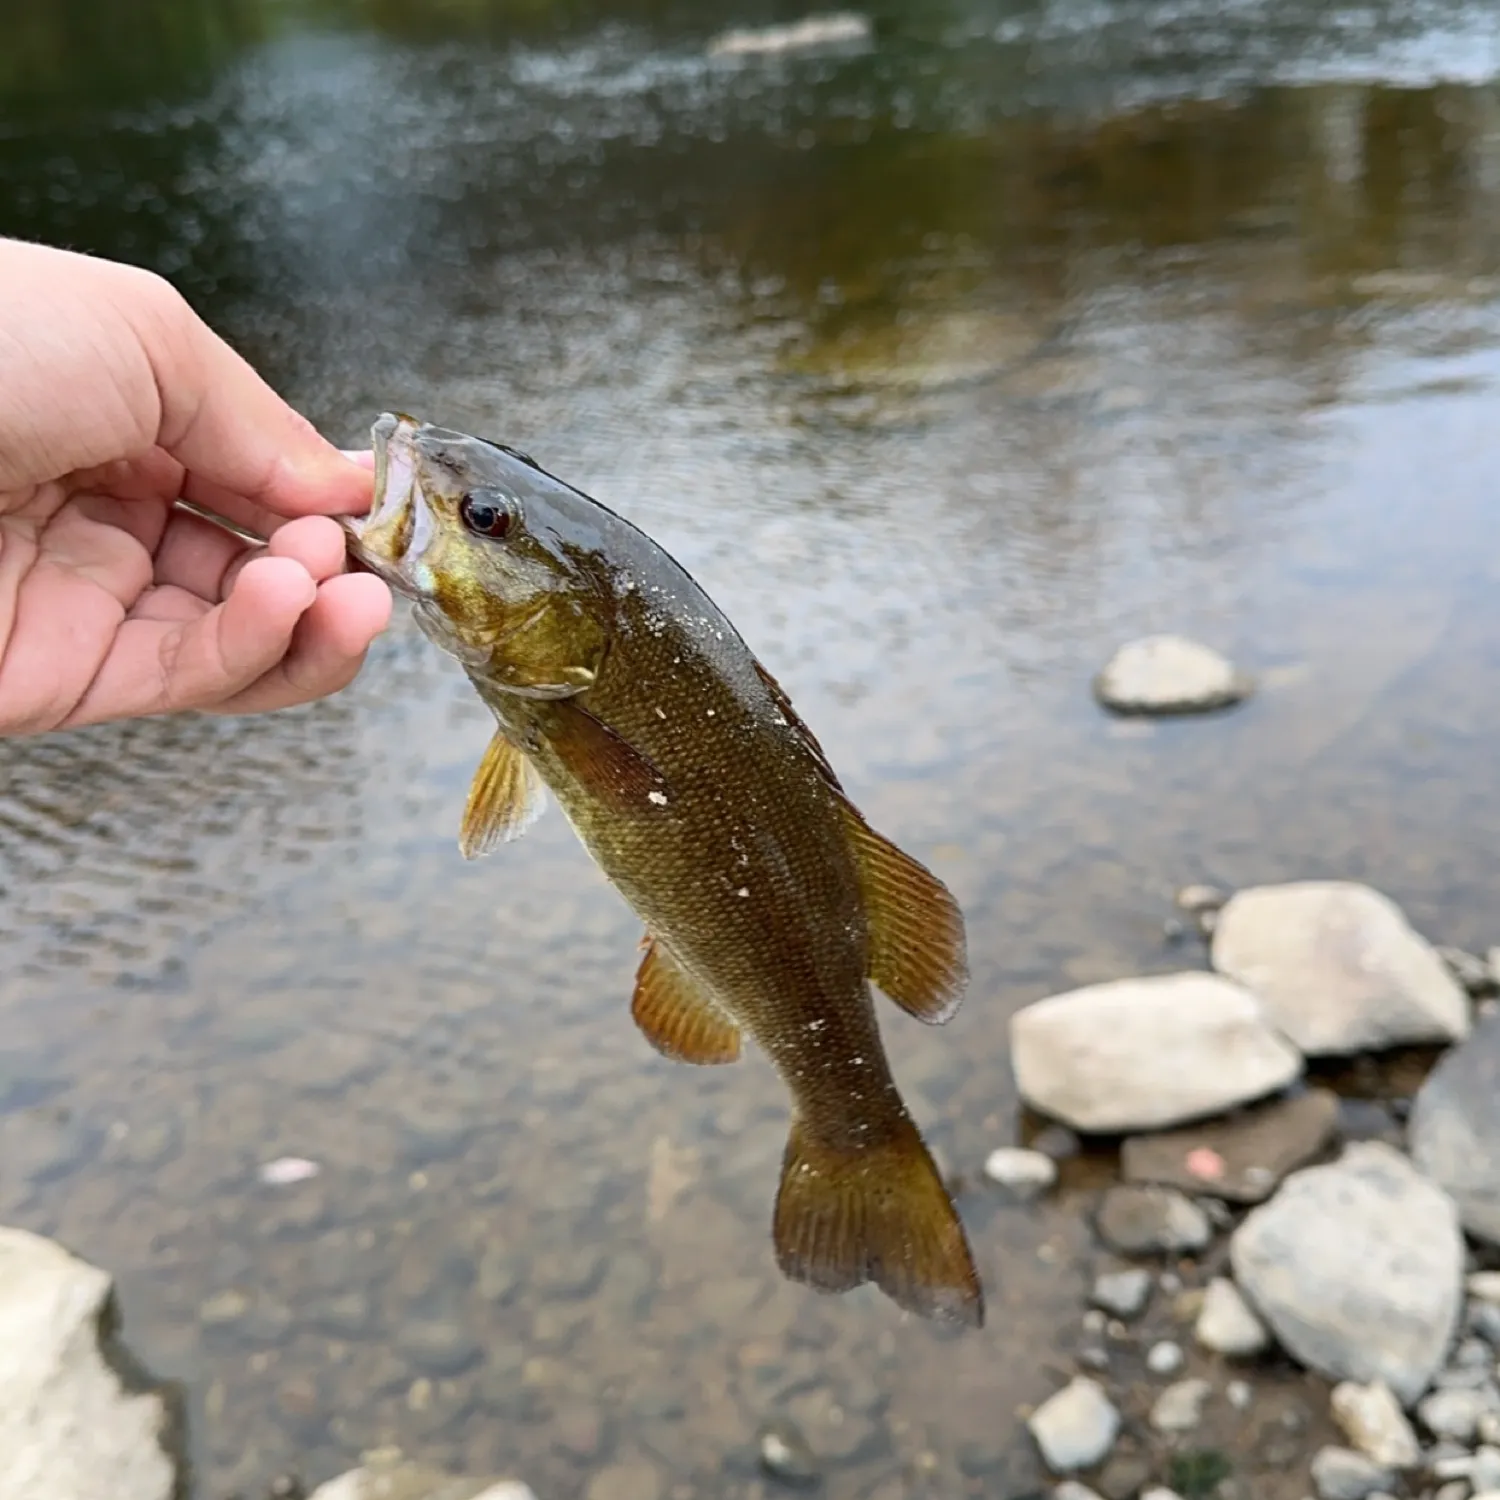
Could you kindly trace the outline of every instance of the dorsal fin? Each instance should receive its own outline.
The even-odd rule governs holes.
[[[843,792],[839,780],[814,734],[794,708],[788,696],[776,680],[759,661],[752,658],[755,671],[771,696],[776,708],[801,741],[814,760],[820,773],[833,790]]]

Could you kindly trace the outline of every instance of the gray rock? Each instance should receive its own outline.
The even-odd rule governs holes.
[[[1214,1278],[1207,1286],[1195,1328],[1195,1338],[1205,1348],[1230,1357],[1251,1357],[1264,1351],[1270,1343],[1269,1333],[1232,1282],[1224,1278]]]
[[[1066,1473],[1089,1468],[1101,1461],[1112,1447],[1120,1428],[1120,1415],[1098,1383],[1086,1377],[1078,1377],[1040,1405],[1030,1417],[1027,1424],[1046,1464],[1055,1473]]]
[[[1057,1165],[1051,1157],[1039,1151],[1008,1147],[991,1151],[984,1164],[984,1173],[989,1180],[1004,1189],[1012,1200],[1023,1203],[1030,1202],[1045,1194],[1056,1182],[1058,1173]]]
[[[1344,1448],[1330,1446],[1319,1449],[1311,1462],[1311,1477],[1320,1500],[1365,1500],[1374,1493],[1391,1487],[1396,1481],[1393,1471],[1373,1462],[1363,1454]]]
[[[1214,886],[1205,884],[1189,884],[1178,889],[1174,896],[1174,904],[1182,911],[1194,915],[1207,911],[1219,911],[1230,897],[1228,893]]]
[[[657,1500],[664,1491],[662,1476],[655,1466],[643,1460],[632,1460],[612,1464],[594,1475],[585,1492],[585,1500]]]
[[[1132,1268],[1101,1274],[1095,1281],[1091,1295],[1093,1305],[1121,1319],[1130,1320],[1138,1316],[1144,1309],[1150,1297],[1153,1281],[1151,1273],[1143,1268]]]
[[[1179,1433],[1189,1431],[1198,1426],[1202,1418],[1203,1410],[1212,1389],[1207,1380],[1192,1378],[1175,1383],[1163,1390],[1152,1406],[1149,1419],[1153,1429],[1163,1433]]]
[[[1121,647],[1094,680],[1094,693],[1101,704],[1119,714],[1148,715],[1182,714],[1211,711],[1238,703],[1253,690],[1253,681],[1215,651],[1195,641],[1170,633],[1140,638]]]
[[[1411,1155],[1423,1172],[1447,1190],[1457,1203],[1464,1227],[1472,1234],[1495,1243],[1500,1241],[1500,1015],[1479,1016],[1468,1039],[1442,1057],[1423,1083],[1415,1099],[1408,1126]]]
[[[113,1341],[115,1314],[111,1278],[49,1240],[19,1229],[0,1228],[0,1495],[28,1500],[92,1500],[167,1500],[185,1490],[186,1478],[166,1446],[176,1438],[182,1414],[161,1390],[127,1390],[119,1371],[132,1366]]]
[[[1438,1369],[1457,1322],[1464,1255],[1455,1209],[1444,1193],[1420,1176],[1403,1156],[1385,1144],[1369,1142],[1348,1146],[1339,1162],[1294,1173],[1271,1201],[1252,1211],[1231,1239],[1230,1258],[1237,1284],[1285,1348],[1299,1360],[1333,1379],[1384,1380],[1405,1406],[1416,1402]]]
[[[1129,1137],[1121,1145],[1121,1171],[1126,1182],[1153,1182],[1238,1203],[1263,1202],[1286,1175],[1319,1155],[1333,1138],[1339,1118],[1339,1098],[1330,1090],[1315,1087],[1296,1097],[1277,1100],[1243,1111],[1228,1119],[1204,1122],[1169,1132]]]
[[[1184,1357],[1181,1347],[1174,1342],[1164,1340],[1156,1343],[1148,1350],[1145,1361],[1148,1371],[1154,1375],[1163,1376],[1174,1374],[1183,1367]]]
[[[1396,1469],[1411,1468],[1419,1462],[1420,1452],[1416,1437],[1399,1403],[1388,1386],[1379,1381],[1368,1384],[1346,1381],[1335,1386],[1331,1396],[1331,1408],[1335,1420],[1352,1446],[1377,1464]]]
[[[1237,1411],[1248,1410],[1254,1399],[1254,1388],[1245,1380],[1236,1379],[1226,1383],[1225,1390],[1226,1399],[1231,1408]]]
[[[1076,1480],[1063,1480],[1051,1490],[1051,1500],[1101,1500],[1099,1493]]]
[[[1140,1492],[1140,1500],[1182,1500],[1177,1492],[1162,1486],[1154,1486]]]
[[[1500,1345],[1500,1307],[1492,1302],[1475,1300],[1469,1304],[1466,1315],[1469,1328],[1482,1339],[1492,1346]]]
[[[461,1478],[393,1459],[387,1462],[375,1459],[322,1485],[312,1493],[308,1500],[537,1500],[529,1486],[519,1480]]]
[[[416,1369],[430,1376],[450,1376],[458,1374],[478,1362],[482,1353],[481,1345],[468,1327],[458,1321],[439,1318],[415,1318],[400,1323],[396,1331],[395,1347]]]
[[[1095,1222],[1102,1238],[1113,1248],[1124,1254],[1196,1252],[1207,1246],[1211,1238],[1211,1227],[1205,1213],[1184,1196],[1172,1189],[1126,1185],[1112,1187],[1106,1192]]]
[[[792,1422],[783,1418],[765,1424],[758,1433],[757,1442],[760,1463],[767,1474],[781,1482],[796,1486],[812,1486],[820,1481],[822,1474],[817,1458],[800,1429]]]
[[[1495,993],[1496,987],[1495,975],[1487,961],[1459,948],[1448,946],[1439,946],[1435,950],[1458,982],[1470,996],[1476,998]]]
[[[1469,1000],[1430,944],[1412,929],[1398,906],[1380,893],[1357,883],[1312,881],[1250,888],[1237,892],[1221,912],[1212,942],[1212,963],[1219,972],[1240,982],[1259,997],[1271,1021],[1308,1056],[1340,1055],[1413,1043],[1457,1041],[1469,1032]]]
[[[1013,1065],[1020,1094],[1033,1108],[1080,1131],[1113,1132],[1154,1129],[1213,1114],[1280,1089],[1301,1075],[1302,1062],[1295,1049],[1274,1031],[1255,997],[1238,985],[1206,973],[1186,972],[1091,985],[1051,996],[1017,1011],[1010,1024]]]
[[[1500,1404],[1492,1387],[1481,1388],[1440,1390],[1424,1398],[1417,1407],[1417,1414],[1424,1426],[1438,1439],[1446,1438],[1467,1444],[1474,1441],[1481,1416],[1500,1410]]]

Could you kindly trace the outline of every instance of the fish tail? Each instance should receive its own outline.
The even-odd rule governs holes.
[[[868,1146],[826,1145],[801,1118],[794,1119],[787,1145],[774,1219],[774,1240],[782,1274],[824,1292],[844,1292],[870,1280],[900,1306],[922,1317],[980,1327],[984,1319],[983,1293],[967,1239],[955,1208],[915,1125],[903,1116],[894,1130]]]

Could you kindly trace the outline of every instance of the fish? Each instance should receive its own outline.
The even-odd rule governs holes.
[[[944,884],[867,823],[787,695],[692,576],[644,531],[512,447],[387,411],[372,425],[375,489],[368,514],[343,519],[349,555],[404,597],[426,638],[458,662],[497,724],[471,783],[460,826],[459,851],[472,860],[521,835],[552,797],[597,865],[645,926],[630,1012],[643,1037],[665,1058],[702,1066],[733,1064],[748,1037],[769,1060],[791,1097],[791,1121],[771,1223],[776,1265],[787,1279],[833,1295],[871,1281],[901,1309],[936,1322],[982,1327],[985,1295],[959,1213],[890,1072],[871,986],[920,1022],[943,1024],[957,1011],[969,981],[964,915]]]

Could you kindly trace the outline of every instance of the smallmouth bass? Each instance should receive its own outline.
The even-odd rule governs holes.
[[[387,413],[374,424],[375,496],[368,516],[344,521],[350,553],[410,601],[422,632],[459,662],[498,724],[471,785],[459,835],[462,854],[472,859],[519,835],[540,811],[549,788],[592,857],[646,925],[631,1014],[648,1041],[665,1057],[708,1066],[736,1061],[746,1033],[766,1052],[792,1097],[793,1113],[772,1224],[782,1274],[830,1294],[872,1281],[900,1306],[921,1316],[981,1326],[984,1296],[960,1218],[889,1073],[869,984],[923,1022],[942,1023],[955,1012],[968,981],[964,919],[944,885],[866,824],[789,699],[690,575],[640,530],[510,447]]]

